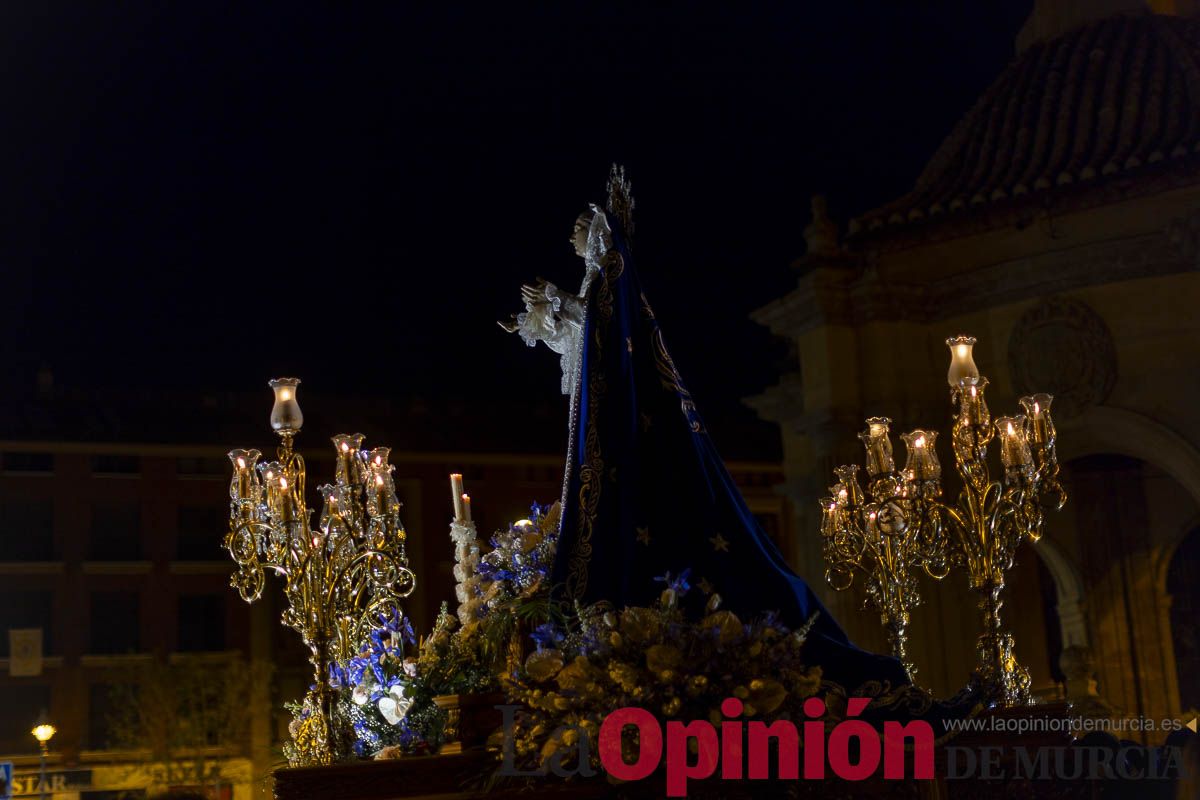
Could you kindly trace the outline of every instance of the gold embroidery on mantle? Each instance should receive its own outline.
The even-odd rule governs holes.
[[[601,370],[588,370],[588,406],[586,423],[587,429],[579,472],[580,478],[578,532],[571,552],[565,584],[567,596],[573,599],[582,598],[587,589],[589,564],[592,552],[591,542],[605,473],[605,466],[599,440],[599,407],[607,391],[607,384]],[[593,331],[593,345],[597,359],[602,357],[604,340],[613,316],[613,285],[623,272],[624,262],[619,253],[609,253],[605,260],[604,279],[596,284],[596,311],[598,315]]]

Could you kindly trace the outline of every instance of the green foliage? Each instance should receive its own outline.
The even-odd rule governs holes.
[[[110,748],[149,751],[148,763],[157,783],[168,785],[208,783],[220,779],[220,757],[244,753],[249,736],[253,682],[270,680],[263,670],[252,671],[240,655],[232,654],[215,659],[211,656],[189,657],[169,662],[157,658],[135,667],[110,689],[111,711],[107,718]]]

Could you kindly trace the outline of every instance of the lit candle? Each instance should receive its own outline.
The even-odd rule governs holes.
[[[901,436],[907,448],[907,458],[905,470],[914,481],[935,481],[940,479],[940,464],[937,458],[935,447],[937,432],[918,429]]]
[[[294,489],[288,480],[286,475],[280,474],[277,481],[278,491],[278,504],[280,520],[285,523],[294,521],[296,515],[294,499]]]
[[[282,473],[282,465],[277,462],[268,462],[257,466],[262,476],[266,491],[266,502],[269,513],[275,516],[280,515],[282,502],[280,484]]]
[[[254,499],[254,472],[261,452],[256,449],[245,450],[241,449],[236,449],[229,452],[228,455],[234,467],[234,476],[230,486],[232,500],[247,500]]]
[[[843,507],[847,506],[849,494],[848,490],[844,484],[839,483],[829,487],[829,490],[835,499],[838,506]]]
[[[822,509],[822,532],[827,536],[832,536],[836,531],[836,517],[838,506],[837,501],[832,497],[824,497],[819,501]]]
[[[468,523],[472,521],[471,506],[470,496],[465,493],[461,495],[463,514],[462,521]]]
[[[270,418],[271,428],[279,433],[294,434],[300,431],[303,423],[303,416],[296,398],[298,385],[301,381],[296,378],[278,378],[270,381],[269,386],[274,390],[275,399]]]
[[[984,394],[988,382],[987,378],[973,377],[965,377],[958,383],[958,391],[960,407],[960,422],[967,425],[973,425],[985,427],[990,423],[990,413],[987,407]]]
[[[1030,449],[1025,434],[1023,417],[1012,416],[998,418],[994,424],[1001,439],[1001,459],[1005,468],[1015,468],[1028,466],[1032,460]]]
[[[845,501],[848,506],[853,507],[858,506],[863,501],[863,494],[856,477],[859,467],[855,464],[838,466],[834,471],[840,481],[839,485],[846,491]],[[839,494],[835,492],[835,498]]]
[[[945,343],[950,348],[951,360],[947,377],[949,386],[953,389],[959,386],[961,380],[965,378],[979,378],[979,372],[973,360],[973,348],[977,341],[974,337],[962,335],[948,338]]]
[[[455,520],[463,521],[464,508],[462,498],[464,496],[463,477],[460,473],[454,473],[450,475],[450,481],[452,496],[452,500],[455,513]]]
[[[1019,402],[1026,414],[1032,435],[1032,443],[1039,445],[1044,445],[1055,438],[1055,431],[1050,413],[1053,396],[1045,393],[1040,393],[1020,398]]]
[[[894,463],[891,443],[888,434],[891,420],[883,417],[873,417],[866,420],[868,429],[859,434],[859,439],[863,442],[867,457],[867,471],[870,477],[874,478],[894,470]]]
[[[340,485],[357,485],[362,483],[363,475],[360,452],[365,435],[359,433],[353,434],[342,434],[332,437],[337,457],[336,468],[336,482]]]

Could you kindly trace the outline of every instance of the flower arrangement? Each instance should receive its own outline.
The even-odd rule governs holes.
[[[506,531],[498,532],[490,538],[492,550],[482,557],[476,568],[479,580],[478,589],[485,600],[489,609],[494,609],[516,599],[531,596],[541,587],[548,576],[552,565],[557,538],[561,509],[560,503],[552,506],[532,505],[530,518],[511,524]]]
[[[554,758],[564,765],[578,754],[577,745],[582,734],[594,741],[605,715],[625,706],[640,706],[668,720],[707,719],[719,725],[721,701],[733,695],[744,702],[744,716],[768,720],[799,714],[803,700],[816,694],[821,684],[821,669],[804,667],[802,648],[812,620],[800,629],[790,630],[770,614],[747,623],[720,607],[720,596],[711,594],[702,619],[688,619],[678,603],[691,590],[686,569],[675,578],[668,574],[657,579],[665,584],[657,607],[632,607],[617,611],[602,605],[569,608],[568,612],[535,628],[532,637],[536,646],[520,670],[505,682],[509,699],[525,708],[517,713],[514,734],[515,757],[529,768],[543,768]],[[626,738],[627,759],[635,759],[636,739]],[[598,753],[591,751],[592,768],[598,766]]]
[[[744,701],[744,716],[768,720],[798,715],[801,702],[819,691],[821,671],[804,665],[801,651],[811,623],[790,630],[771,614],[746,622],[721,606],[721,597],[710,594],[701,619],[687,616],[680,603],[691,590],[689,570],[659,577],[663,588],[657,606],[614,609],[606,604],[583,606],[552,602],[546,585],[557,536],[559,507],[534,506],[531,516],[490,537],[491,551],[458,562],[472,567],[456,577],[471,611],[463,622],[443,605],[432,634],[418,643],[410,622],[397,612],[381,621],[359,654],[331,669],[331,684],[341,690],[340,711],[353,725],[355,754],[378,757],[436,752],[442,741],[446,715],[433,701],[438,696],[502,691],[520,707],[513,730],[515,755],[525,766],[538,768],[552,758],[570,758],[581,735],[595,736],[606,714],[626,706],[639,706],[669,719],[720,719],[720,702],[731,695]],[[297,705],[292,733],[303,735],[307,710]]]

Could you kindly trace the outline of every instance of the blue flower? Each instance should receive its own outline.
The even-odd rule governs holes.
[[[563,641],[564,637],[555,627],[552,623],[547,622],[540,625],[531,633],[531,637],[535,642],[539,651],[549,647],[553,647]]]
[[[691,568],[687,568],[677,577],[672,579],[670,571],[661,576],[655,577],[655,581],[667,584],[667,588],[675,592],[677,596],[682,597],[689,591],[691,587],[688,581],[691,572]]]

